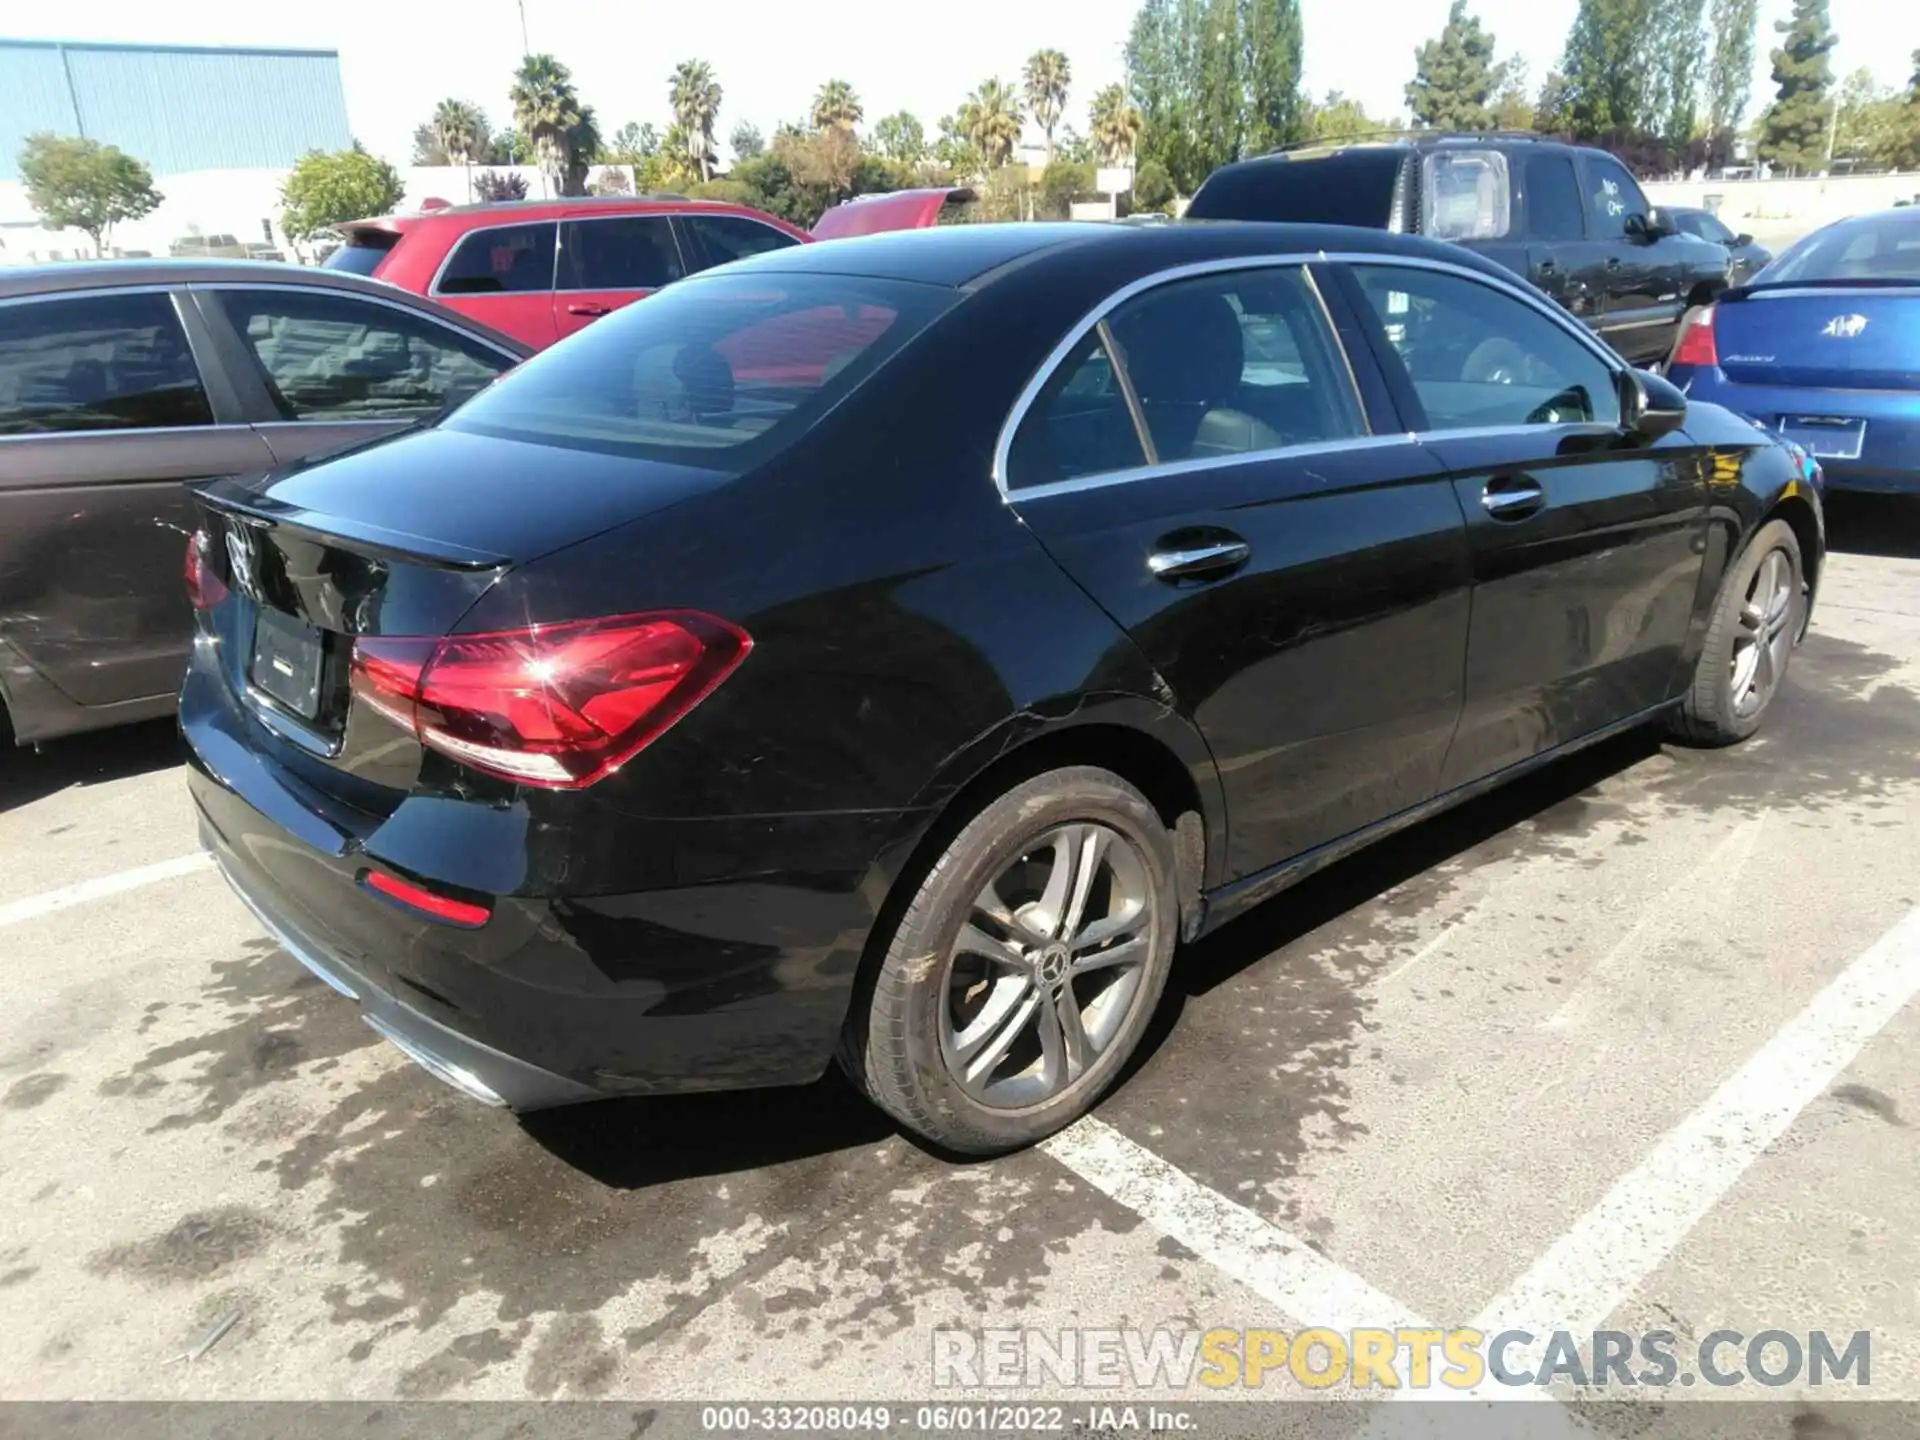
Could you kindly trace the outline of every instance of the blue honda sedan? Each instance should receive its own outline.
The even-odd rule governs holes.
[[[1693,314],[1675,345],[1668,377],[1693,398],[1724,405],[1797,442],[1821,463],[1830,489],[1920,493],[1920,208],[1892,210],[1836,222],[1803,239],[1745,284],[1725,291],[1714,304]]]

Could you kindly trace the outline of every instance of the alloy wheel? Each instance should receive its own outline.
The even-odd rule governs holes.
[[[1736,715],[1749,716],[1767,704],[1785,671],[1788,652],[1792,643],[1791,625],[1796,587],[1794,566],[1784,549],[1774,549],[1767,554],[1754,574],[1740,610],[1731,659],[1731,695]]]

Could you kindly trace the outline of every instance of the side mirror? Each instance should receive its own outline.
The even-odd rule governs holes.
[[[1687,399],[1683,392],[1664,378],[1646,370],[1627,370],[1622,381],[1623,427],[1630,435],[1645,441],[1653,441],[1679,428],[1687,416]]]
[[[1732,245],[1737,248],[1743,248],[1754,244],[1754,238],[1752,234],[1743,232],[1734,236]]]

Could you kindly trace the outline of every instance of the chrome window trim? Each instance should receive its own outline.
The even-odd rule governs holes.
[[[184,282],[159,283],[149,282],[129,285],[99,285],[47,291],[0,298],[0,310],[10,306],[51,301],[84,299],[102,295],[118,295],[148,293],[169,294],[186,287]]]
[[[132,438],[186,435],[201,436],[220,431],[247,431],[257,428],[253,423],[242,421],[226,421],[198,425],[55,431],[0,434],[0,445],[23,442],[71,441],[84,439],[99,440],[122,437]]]
[[[1135,467],[1012,489],[1008,482],[1008,465],[1014,437],[1040,392],[1088,332],[1121,305],[1142,292],[1184,279],[1235,271],[1330,263],[1430,270],[1483,284],[1523,303],[1578,340],[1599,359],[1616,381],[1631,368],[1587,327],[1548,298],[1499,277],[1447,261],[1386,251],[1358,252],[1289,252],[1284,254],[1223,257],[1170,267],[1136,279],[1114,291],[1078,321],[1045,357],[1018,396],[998,434],[992,462],[992,478],[1005,503],[1200,470],[1334,450],[1416,442],[1428,437],[1539,432],[1547,427],[1520,425],[1360,436],[1332,441],[1316,441],[1238,454]],[[1331,338],[1351,372],[1352,362],[1316,288]],[[1363,426],[1367,415],[1356,384],[1352,399]]]
[[[560,217],[549,220],[535,220],[521,219],[464,230],[448,249],[434,272],[426,291],[428,298],[441,298],[440,284],[446,270],[455,256],[471,237],[507,229],[517,229],[545,225],[554,226],[554,268],[550,274],[546,290],[486,292],[454,292],[450,298],[457,299],[483,298],[490,295],[506,295],[551,293],[558,274]]]
[[[261,282],[220,281],[190,283],[184,288],[194,291],[259,291],[349,298],[389,309],[452,332],[508,360],[512,366],[526,358],[500,346],[492,340],[446,318],[446,314],[458,314],[448,309],[445,314],[433,307],[412,304],[353,288],[323,285],[266,281]],[[316,423],[295,421],[263,422],[263,424]],[[247,337],[239,335],[243,345]]]
[[[681,242],[677,226],[673,225],[674,211],[647,211],[594,215],[567,216],[556,222],[563,227],[556,235],[555,268],[552,293],[556,296],[565,295],[623,293],[655,293],[666,285],[685,279],[698,272],[689,266],[687,253]],[[655,220],[665,225],[682,273],[658,286],[580,287],[561,288],[558,283],[565,256],[564,238],[566,225],[610,222],[618,220]]]

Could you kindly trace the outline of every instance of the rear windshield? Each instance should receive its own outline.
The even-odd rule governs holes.
[[[1186,212],[1187,218],[1303,222],[1385,228],[1392,213],[1395,185],[1404,151],[1396,147],[1346,150],[1332,155],[1265,160],[1221,169],[1204,182]]]
[[[850,276],[769,273],[702,277],[679,283],[611,315],[504,376],[444,422],[452,429],[734,471],[750,468],[793,442],[808,426],[959,298],[944,287]]]
[[[349,232],[342,242],[322,263],[322,268],[345,271],[370,276],[401,238],[397,232],[374,230]]]
[[[1910,216],[1897,214],[1865,217],[1834,224],[1798,242],[1755,277],[1753,283],[1811,283],[1852,280],[1920,280],[1920,211]]]

